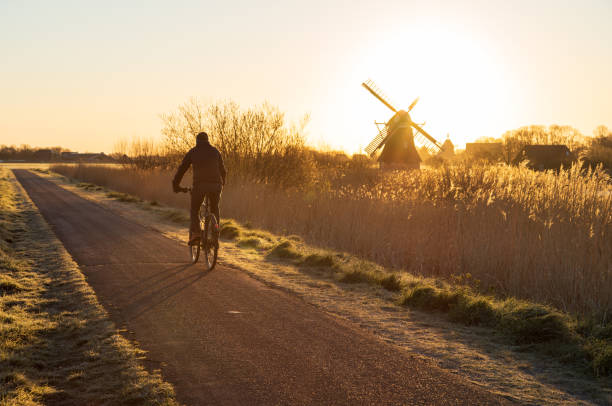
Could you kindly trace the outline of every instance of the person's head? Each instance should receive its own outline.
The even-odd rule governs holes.
[[[205,132],[201,132],[197,134],[196,139],[196,145],[205,144],[209,143],[208,134]]]

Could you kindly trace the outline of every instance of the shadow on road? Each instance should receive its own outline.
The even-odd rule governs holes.
[[[126,321],[134,319],[162,304],[186,289],[207,275],[212,271],[204,271],[201,265],[193,264],[180,264],[167,269],[162,270],[154,274],[149,278],[140,282],[132,288],[122,293],[123,297],[121,301],[125,301],[126,305],[123,310],[123,315]],[[140,267],[149,265],[144,264],[142,265],[133,265]]]

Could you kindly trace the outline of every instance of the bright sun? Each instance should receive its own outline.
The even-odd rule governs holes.
[[[416,122],[426,121],[425,128],[441,142],[450,134],[451,140],[459,147],[480,137],[499,137],[498,129],[509,109],[509,94],[513,89],[506,79],[503,65],[485,41],[478,41],[464,34],[440,29],[413,26],[409,29],[385,35],[384,39],[370,45],[354,68],[354,77],[371,78],[383,89],[399,109],[405,109],[417,96],[421,98],[411,115]],[[387,120],[392,115],[385,107],[367,94],[355,102],[360,117],[367,117],[370,124],[369,131],[374,135],[376,130],[370,125],[374,118]]]

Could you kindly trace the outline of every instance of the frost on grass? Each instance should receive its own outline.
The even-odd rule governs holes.
[[[148,373],[140,364],[143,353],[119,335],[78,268],[45,224],[7,169],[0,169],[0,270],[0,404],[164,404],[169,405],[176,404],[172,386],[162,380],[159,372]],[[96,190],[88,185],[87,189]]]

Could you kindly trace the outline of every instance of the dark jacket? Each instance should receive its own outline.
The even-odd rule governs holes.
[[[220,152],[208,142],[201,142],[189,151],[188,151],[178,169],[173,180],[173,185],[178,186],[190,165],[193,165],[193,186],[208,184],[225,184],[226,170]]]

